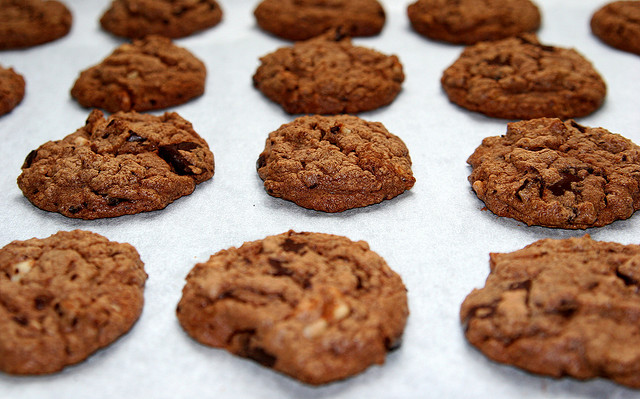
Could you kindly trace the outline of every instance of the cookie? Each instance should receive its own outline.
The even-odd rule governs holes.
[[[178,198],[191,194],[199,183],[211,178],[214,173],[214,158],[206,142],[193,129],[192,125],[176,113],[166,113],[161,116],[119,112],[105,119],[101,111],[94,110],[88,118],[85,126],[61,140],[46,143],[30,153],[26,158],[17,182],[24,195],[37,207],[47,211],[57,212],[71,218],[92,219],[118,216],[162,209]]]
[[[25,79],[11,68],[4,68],[0,65],[0,116],[7,114],[12,110],[23,100],[25,93]]]
[[[100,23],[103,29],[115,35],[132,39],[140,39],[150,35],[159,35],[170,38],[182,38],[212,27],[216,25],[221,21],[223,12],[216,0],[113,0],[110,6],[104,13],[100,19]]]
[[[629,218],[640,206],[640,147],[623,137],[601,128],[593,128],[582,126],[571,120],[565,122],[552,118],[542,118],[508,124],[506,135],[486,138],[467,161],[473,168],[469,180],[478,197],[486,204],[487,208],[497,215],[514,218],[527,224],[569,229],[581,229],[604,226],[616,220]]]
[[[68,8],[60,1],[49,0],[45,1],[39,0],[0,0],[0,50],[13,49],[29,47],[51,42],[68,34],[72,24],[72,15]]]
[[[376,0],[263,0],[254,11],[255,18],[260,28],[284,39],[299,41],[306,40],[322,34],[328,30],[339,27],[350,36],[373,36],[380,33],[385,23],[385,12],[381,4]]]
[[[580,379],[603,377],[634,388],[640,388],[640,329],[638,322],[640,311],[640,246],[594,241],[588,236],[558,240],[544,239],[512,253],[490,254],[491,272],[483,288],[473,290],[462,303],[460,315],[467,339],[485,355],[495,361],[512,365],[534,373],[555,377],[571,376]]]
[[[388,56],[371,49],[352,45],[350,39],[340,34],[340,31],[332,31],[327,34],[302,42],[297,42],[291,47],[283,47],[261,58],[261,63],[253,77],[254,86],[270,99],[282,106],[286,112],[293,114],[329,114],[356,113],[375,109],[391,103],[400,91],[404,77],[402,65],[395,55]]]
[[[498,40],[523,33],[536,31],[540,27],[541,19],[540,11],[537,6],[529,0],[418,0],[407,7],[408,17],[414,30],[422,35],[435,40],[458,44],[474,44],[480,41]]]
[[[596,11],[593,15],[590,24],[593,34],[612,47],[640,55],[640,2],[636,1],[615,1],[605,5]]]
[[[224,349],[236,355],[248,358],[308,384],[319,385],[348,377],[361,372],[373,364],[382,364],[388,351],[399,346],[408,314],[406,289],[400,277],[363,241],[354,242],[345,237],[319,233],[297,233],[289,232],[220,251],[204,263],[198,264],[189,272],[177,310],[179,322],[187,333],[202,344]]]
[[[598,109],[603,102],[606,94],[606,84],[592,64],[575,50],[543,45],[531,33],[519,36],[491,42],[483,42],[467,47],[453,64],[445,70],[441,79],[442,86],[451,102],[469,110],[479,112],[492,117],[511,119],[530,119],[542,117],[555,117],[564,119],[588,115]]]
[[[344,115],[330,116],[316,116],[300,117],[269,134],[265,147],[257,162],[258,174],[264,182],[265,190],[272,196],[284,198],[306,208],[327,212],[340,212],[351,208],[362,207],[393,198],[412,188],[415,182],[412,172],[409,151],[401,139],[389,132],[381,123],[365,121],[355,116]]]
[[[174,45],[170,39],[158,36],[149,37],[119,46],[115,51],[100,63],[82,72],[71,89],[71,94],[82,106],[102,108],[110,112],[125,111],[142,111],[160,109],[185,103],[203,94],[205,89],[206,69],[205,64],[187,50]]]
[[[147,276],[137,251],[131,245],[110,241],[100,235],[86,231],[77,230],[69,232],[59,232],[45,239],[34,238],[24,241],[15,241],[0,249],[0,370],[13,374],[44,374],[58,372],[65,367],[82,361],[99,349],[105,347],[130,330],[142,312],[144,287]]]

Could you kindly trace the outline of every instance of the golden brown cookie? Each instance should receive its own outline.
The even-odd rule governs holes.
[[[110,6],[101,17],[100,22],[104,29],[118,36],[134,39],[140,39],[150,35],[159,35],[171,38],[181,38],[217,25],[222,19],[222,9],[215,0],[113,0]]]
[[[620,219],[628,219],[640,206],[640,147],[623,137],[601,128],[592,128],[580,125],[572,120],[564,122],[558,119],[541,118],[509,124],[505,135],[486,138],[467,161],[473,168],[469,180],[475,192],[491,211],[498,215],[514,218],[527,224],[570,229],[581,229],[604,226]]]
[[[13,374],[43,374],[56,372],[67,366],[80,362],[99,349],[110,344],[130,329],[142,312],[144,287],[147,276],[137,251],[131,245],[112,242],[97,234],[86,231],[77,230],[69,232],[59,232],[45,239],[34,238],[24,241],[15,241],[0,249],[0,370]]]
[[[24,78],[13,70],[13,68],[4,68],[0,65],[0,116],[7,114],[11,111],[23,100],[25,93],[25,82]]]
[[[604,42],[611,46],[622,50],[640,55],[640,1],[614,1],[603,6],[594,13],[590,22],[591,29],[594,34]]]
[[[72,24],[72,15],[68,8],[62,2],[53,0],[0,0],[0,50],[30,47],[53,41],[68,34]]]
[[[203,94],[205,89],[206,69],[205,64],[187,50],[173,44],[170,39],[158,36],[151,36],[120,46],[100,63],[82,72],[71,90],[71,94],[82,106],[101,108],[110,112],[125,111],[142,111],[166,108],[184,103]]]
[[[191,194],[199,183],[211,178],[214,173],[214,158],[206,142],[193,129],[192,124],[175,113],[166,113],[161,116],[119,112],[105,119],[100,111],[94,110],[88,118],[85,126],[61,140],[45,143],[27,156],[18,179],[18,185],[26,197],[36,206],[46,211],[57,212],[72,218],[92,219],[118,216],[162,209],[178,198]]]
[[[402,140],[388,131],[381,123],[366,121],[355,116],[338,115],[334,116],[308,116],[300,117],[269,134],[265,147],[257,162],[258,173],[263,180],[265,189],[270,195],[286,199],[306,208],[328,212],[340,212],[348,209],[370,205],[395,197],[410,189],[415,183],[411,168],[411,159],[407,148]]]
[[[363,241],[354,242],[345,237],[319,233],[297,233],[289,232],[220,251],[204,263],[197,264],[189,273],[177,311],[178,319],[187,333],[202,344],[225,349],[234,354],[248,358],[309,384],[322,384],[345,378],[361,372],[373,364],[382,364],[388,351],[399,345],[408,314],[406,289],[400,277]]]
[[[606,378],[633,388],[640,388],[640,258],[640,246],[594,241],[588,236],[558,240],[547,239],[538,241],[515,252],[490,255],[490,273],[483,288],[473,290],[462,303],[460,315],[467,340],[493,361],[512,365],[533,373],[556,377],[570,376],[579,379]]]

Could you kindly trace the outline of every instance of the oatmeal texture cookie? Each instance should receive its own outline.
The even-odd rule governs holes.
[[[203,344],[224,349],[236,355],[249,358],[308,384],[319,385],[348,377],[363,371],[371,365],[384,363],[386,353],[399,345],[408,314],[406,289],[400,277],[363,241],[354,242],[345,237],[319,233],[297,233],[289,232],[220,251],[204,263],[197,264],[188,275],[182,298],[177,308],[178,319],[188,334]]]
[[[255,9],[254,14],[258,25],[264,30],[285,39],[299,41],[309,39],[324,33],[328,30],[339,27],[347,34],[352,37],[359,36],[373,36],[380,33],[385,23],[385,13],[381,4],[376,0],[263,0]]]
[[[72,218],[92,219],[118,216],[162,209],[178,198],[192,193],[198,184],[211,178],[214,173],[214,158],[206,142],[193,129],[192,125],[175,113],[166,113],[161,116],[119,112],[105,120],[101,111],[94,110],[88,118],[85,126],[61,140],[45,143],[27,156],[17,182],[24,195],[36,206],[47,211],[57,212]]]
[[[575,50],[543,45],[531,33],[519,36],[491,42],[482,42],[466,48],[455,62],[444,71],[441,81],[443,88],[451,102],[469,110],[479,112],[492,117],[511,119],[529,119],[543,117],[555,117],[564,119],[588,115],[598,109],[603,102],[606,94],[606,84],[592,64]]]
[[[11,111],[23,100],[25,93],[25,79],[11,68],[4,68],[0,65],[0,116],[7,114]]]
[[[508,124],[506,135],[486,138],[467,161],[474,168],[469,178],[474,191],[492,212],[498,215],[514,218],[527,224],[570,229],[579,229],[604,226],[616,220],[629,218],[640,206],[640,148],[629,140],[602,128],[593,128],[582,126],[571,120],[564,122],[550,117]]]
[[[640,246],[594,241],[588,236],[558,240],[544,239],[512,253],[491,253],[490,258],[491,271],[483,288],[473,290],[462,303],[460,315],[467,339],[490,359],[518,367],[530,372],[555,377],[569,376],[580,379],[602,377],[633,388],[640,388],[640,294]]]
[[[144,287],[147,276],[137,251],[130,245],[110,241],[100,235],[86,231],[77,230],[69,232],[59,232],[45,239],[34,238],[24,241],[15,241],[0,249],[0,370],[13,374],[44,374],[57,372],[67,366],[81,362],[97,350],[108,345],[130,330],[142,312]]]
[[[375,109],[391,103],[401,90],[401,85],[404,80],[403,68],[395,55],[388,56],[371,49],[353,45],[349,39],[336,30],[310,40],[296,43],[291,47],[283,47],[261,58],[261,63],[253,77],[254,86],[269,98],[283,107],[286,112],[293,114],[329,114],[356,113]]]
[[[222,19],[223,13],[221,8],[215,0],[113,0],[110,7],[101,17],[100,22],[102,27],[115,35],[132,39],[140,39],[150,35],[159,35],[171,38],[182,38],[217,25]]]
[[[615,1],[605,5],[594,13],[590,22],[592,32],[605,43],[615,48],[640,55],[640,1]]]
[[[50,0],[46,1],[38,0],[0,0],[0,50],[15,49],[35,46],[56,40],[68,34],[72,24],[72,14],[63,2]]]
[[[265,147],[257,162],[258,175],[264,180],[264,187],[270,195],[290,200],[303,207],[328,212],[340,212],[348,209],[370,205],[395,197],[412,188],[415,182],[412,172],[409,151],[401,139],[389,132],[381,123],[365,121],[355,116],[340,115],[336,116],[308,116],[300,117],[269,134]]]
[[[502,39],[522,33],[535,31],[540,27],[541,17],[538,7],[529,0],[418,0],[407,7],[408,17],[414,30],[422,35],[432,39],[457,44],[472,44],[482,41]]]
[[[170,39],[158,36],[150,36],[146,38],[121,45],[110,55],[100,63],[82,72],[71,89],[71,94],[82,106],[102,108],[110,112],[125,111],[142,111],[166,108],[184,103],[204,93],[206,74],[205,64],[187,50],[174,45]]]

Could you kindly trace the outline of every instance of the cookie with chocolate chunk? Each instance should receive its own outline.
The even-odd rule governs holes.
[[[81,362],[97,350],[108,345],[130,330],[142,312],[144,287],[147,276],[142,262],[135,248],[128,244],[113,242],[97,234],[86,231],[76,230],[69,232],[59,232],[45,239],[34,238],[24,241],[15,241],[0,249],[0,370],[13,374],[45,374],[57,372],[67,366]]]
[[[27,156],[18,179],[18,185],[26,197],[36,206],[46,211],[57,212],[72,218],[93,219],[118,216],[162,209],[180,197],[191,194],[198,184],[211,178],[214,173],[214,158],[206,142],[193,129],[192,124],[175,113],[166,113],[161,116],[119,112],[105,119],[101,111],[94,110],[88,118],[85,126],[61,140],[45,143]]]
[[[339,29],[303,42],[297,42],[291,47],[283,47],[261,58],[261,63],[253,77],[254,86],[270,99],[282,106],[286,112],[293,114],[329,114],[356,113],[375,109],[391,103],[400,91],[404,77],[402,65],[395,55],[389,56],[368,48],[353,45],[349,39],[341,34]]]
[[[24,78],[13,70],[13,68],[4,68],[0,65],[0,116],[8,113],[12,110],[23,100],[25,93],[25,82]]]
[[[588,236],[558,240],[544,239],[511,253],[491,253],[490,258],[490,273],[483,288],[473,290],[462,303],[460,316],[468,341],[492,360],[514,366],[533,373],[554,377],[570,376],[578,379],[605,378],[633,388],[640,388],[640,326],[637,321],[640,314],[640,246],[594,241]]]
[[[389,132],[380,122],[369,122],[355,116],[339,115],[335,116],[308,116],[300,117],[269,134],[264,151],[260,154],[257,164],[258,173],[263,180],[265,189],[270,195],[286,199],[306,208],[328,212],[340,212],[348,209],[370,205],[395,197],[412,188],[415,182],[411,168],[411,160],[408,149],[400,138]]]
[[[603,6],[594,13],[591,19],[590,24],[593,34],[609,45],[622,50],[640,55],[640,2],[636,1],[614,1]]]
[[[350,36],[373,36],[379,34],[385,24],[385,13],[381,4],[376,0],[263,0],[254,11],[255,18],[260,28],[284,39],[299,41],[306,40],[319,35],[330,29],[339,27]]]
[[[640,206],[640,147],[623,137],[601,128],[592,128],[580,125],[572,120],[564,122],[553,118],[541,118],[508,124],[506,135],[486,138],[467,161],[474,168],[469,178],[474,191],[492,212],[498,215],[514,218],[527,224],[569,229],[581,229],[604,226],[620,219],[628,219]]]
[[[185,103],[203,94],[205,89],[206,69],[204,63],[187,50],[173,44],[170,39],[158,36],[151,36],[121,45],[110,55],[98,64],[80,73],[70,93],[82,106],[102,108],[110,112],[125,111],[142,111],[160,109]]]
[[[187,333],[202,344],[224,349],[236,355],[249,358],[308,384],[319,385],[346,378],[363,371],[371,365],[384,363],[387,352],[399,345],[408,314],[406,289],[400,277],[363,241],[354,242],[345,237],[319,233],[298,233],[290,231],[217,252],[207,262],[198,264],[189,272],[177,310],[179,322]]]
[[[522,33],[535,31],[540,27],[541,17],[538,7],[531,0],[419,0],[407,6],[407,14],[414,30],[422,35],[432,39],[457,44],[472,44],[482,41],[502,39]]]
[[[603,103],[606,93],[606,85],[602,78],[589,61],[574,50],[540,44],[535,35],[524,34],[520,36],[496,41],[478,43],[465,49],[457,60],[444,71],[441,80],[442,87],[452,102],[464,108],[493,117],[509,119],[529,119],[542,117],[573,118],[587,115],[598,109]]]
[[[109,8],[105,11],[100,20],[101,26],[106,30],[118,36],[134,39],[140,39],[150,35],[159,35],[171,38],[181,38],[217,25],[222,19],[223,12],[218,3],[214,0],[113,0]]]
[[[72,24],[72,15],[68,8],[62,2],[53,0],[0,0],[0,50],[30,47],[50,42],[60,38],[68,34]]]

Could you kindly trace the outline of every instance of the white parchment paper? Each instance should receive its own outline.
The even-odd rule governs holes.
[[[96,221],[76,220],[37,209],[25,199],[15,183],[26,154],[46,141],[59,139],[81,127],[89,113],[70,97],[69,91],[80,71],[101,61],[124,41],[102,31],[97,21],[108,5],[108,0],[66,0],[75,17],[71,33],[58,41],[24,50],[0,52],[0,64],[14,67],[27,81],[26,99],[10,114],[0,117],[0,247],[14,240],[48,236],[60,230],[85,229],[137,247],[149,275],[142,317],[128,334],[80,364],[51,376],[19,377],[0,374],[0,398],[220,398],[586,398],[632,398],[640,394],[610,382],[544,378],[489,361],[464,340],[458,317],[460,303],[473,288],[482,286],[487,275],[489,253],[513,251],[541,238],[581,237],[585,232],[532,227],[486,212],[466,181],[470,170],[465,161],[485,136],[504,134],[507,121],[488,118],[451,105],[440,87],[441,74],[458,56],[463,47],[429,41],[412,31],[405,13],[409,1],[384,0],[388,20],[380,36],[354,39],[354,43],[400,57],[406,76],[402,92],[390,106],[359,116],[380,122],[405,141],[411,153],[416,184],[411,191],[381,204],[335,214],[311,211],[266,194],[254,166],[268,133],[294,118],[253,88],[251,80],[259,57],[289,43],[258,30],[252,12],[258,0],[221,0],[225,15],[221,25],[197,35],[175,41],[206,62],[208,73],[205,96],[171,109],[186,118],[209,143],[216,157],[215,177],[161,211]],[[411,313],[401,349],[389,354],[385,366],[374,366],[358,376],[322,387],[310,387],[244,359],[196,343],[181,330],[174,313],[187,272],[196,264],[222,249],[289,230],[333,233],[368,242],[402,277],[408,289]],[[537,0],[544,17],[539,39],[546,44],[576,48],[594,64],[609,85],[604,107],[578,122],[588,126],[602,126],[640,143],[638,100],[640,89],[640,57],[610,48],[590,34],[590,15],[605,2],[593,0]],[[595,239],[625,243],[640,243],[640,215],[587,232]]]

